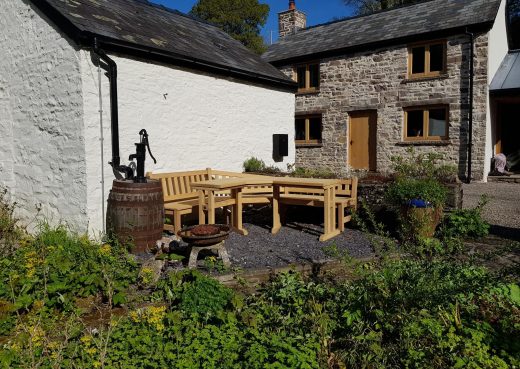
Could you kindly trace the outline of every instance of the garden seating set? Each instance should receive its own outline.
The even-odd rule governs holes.
[[[162,185],[165,205],[165,215],[172,220],[172,224],[165,224],[164,229],[177,233],[182,227],[182,216],[198,210],[199,224],[215,224],[215,208],[229,208],[231,212],[230,222],[237,232],[245,235],[249,234],[242,224],[242,213],[243,205],[256,204],[272,204],[273,212],[273,225],[272,230],[273,235],[280,230],[284,213],[285,205],[297,205],[319,207],[324,208],[324,232],[320,237],[320,241],[325,241],[343,232],[346,223],[351,220],[350,215],[346,214],[347,209],[355,209],[357,205],[357,178],[345,179],[326,179],[283,177],[274,177],[244,173],[221,171],[208,168],[204,170],[164,173],[148,173],[148,178],[160,180]]]

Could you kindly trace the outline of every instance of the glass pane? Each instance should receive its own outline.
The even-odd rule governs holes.
[[[309,118],[309,139],[312,140],[321,140],[321,118],[317,117],[313,118]]]
[[[429,109],[429,129],[428,136],[437,136],[444,137],[446,134],[446,129],[447,125],[446,118],[446,109]]]
[[[424,136],[423,131],[423,110],[416,110],[412,111],[407,111],[407,128],[406,137],[420,137]]]
[[[443,44],[436,44],[430,46],[430,71],[434,72],[432,71],[440,72],[444,70],[444,48]]]
[[[412,48],[412,74],[423,73],[425,72],[425,47],[414,47],[416,48]]]
[[[306,68],[305,66],[301,66],[297,68],[297,74],[298,88],[300,89],[304,89],[306,85],[305,86]]]
[[[320,76],[319,68],[319,64],[314,64],[316,65],[311,65],[309,66],[310,78],[310,87],[313,88],[317,89],[319,88]]]
[[[305,119],[296,119],[295,122],[295,140],[305,140]]]
[[[509,50],[516,50],[520,49],[520,0],[508,0],[507,4],[508,26],[507,28],[509,41]]]

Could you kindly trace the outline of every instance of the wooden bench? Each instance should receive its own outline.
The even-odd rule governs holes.
[[[357,209],[357,189],[358,181],[357,176],[349,179],[339,179],[335,189],[335,205],[337,208],[337,217],[338,227],[342,233],[345,228],[345,224],[352,219],[350,214],[346,214],[347,209],[351,211]],[[298,205],[320,207],[324,207],[324,190],[316,188],[307,188],[286,186],[281,188],[280,195],[280,203],[288,205]]]
[[[193,189],[190,184],[213,179],[232,178],[241,178],[251,176],[250,174],[215,170],[208,168],[203,170],[188,171],[182,172],[156,173],[147,173],[148,178],[161,181],[165,206],[165,215],[171,219],[171,224],[165,223],[164,229],[169,231],[178,232],[182,227],[182,216],[192,214],[199,205],[199,194],[197,190]],[[253,186],[244,188],[243,204],[266,204],[270,202],[272,198],[272,186]],[[215,199],[215,203],[216,207],[226,207],[231,206],[235,203],[230,197],[230,191],[223,191],[218,193]]]

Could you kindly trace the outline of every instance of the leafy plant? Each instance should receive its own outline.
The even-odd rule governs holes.
[[[310,168],[297,167],[289,174],[294,177],[309,178],[318,178],[333,179],[338,177],[334,172],[327,168],[318,168],[316,169]]]
[[[443,155],[435,152],[421,153],[417,154],[414,148],[410,147],[407,151],[407,154],[403,156],[395,156],[391,158],[392,164],[392,168],[397,178],[431,179],[433,179],[444,183],[454,181],[456,178],[456,167],[452,165],[443,163]]]
[[[398,177],[394,182],[390,184],[387,190],[386,195],[387,200],[391,203],[398,206],[407,205],[412,200],[417,199],[422,200],[428,203],[433,207],[442,207],[446,201],[447,195],[446,187],[436,180],[434,179],[423,179]]]
[[[244,161],[243,166],[245,172],[259,172],[263,171],[266,167],[265,162],[262,160],[255,157],[252,157]]]
[[[486,196],[482,196],[479,201],[478,205],[474,208],[470,209],[458,209],[445,216],[439,233],[442,238],[453,238],[457,237],[464,238],[481,238],[487,236],[489,232],[490,226],[482,217],[482,212],[489,200]]]
[[[8,320],[15,312],[24,313],[30,310],[33,305],[41,302],[47,308],[70,312],[74,307],[75,298],[99,295],[110,304],[117,305],[125,302],[125,289],[137,280],[137,267],[135,262],[118,243],[108,244],[100,244],[93,242],[85,235],[72,234],[63,225],[53,228],[46,224],[42,224],[36,238],[28,240],[9,257],[0,258],[0,301],[8,302],[10,313],[4,318]]]
[[[24,230],[18,225],[18,220],[14,215],[14,211],[16,207],[16,203],[10,201],[8,197],[8,189],[0,187],[0,257],[8,257],[15,251],[18,243],[24,236]]]

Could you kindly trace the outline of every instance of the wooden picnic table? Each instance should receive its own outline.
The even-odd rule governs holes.
[[[273,227],[271,232],[275,234],[281,229],[280,212],[280,202],[285,200],[281,196],[281,187],[290,187],[292,191],[298,192],[300,190],[303,194],[293,197],[312,202],[313,195],[306,195],[305,192],[311,192],[315,190],[323,190],[324,226],[324,233],[320,237],[320,241],[326,241],[342,233],[339,228],[336,228],[336,208],[335,204],[336,188],[339,184],[339,180],[333,179],[299,178],[291,177],[272,177],[273,191]]]
[[[215,224],[215,199],[219,192],[230,190],[231,194],[229,201],[218,201],[219,206],[233,205],[232,226],[240,233],[244,235],[248,234],[247,230],[243,228],[242,217],[243,201],[242,192],[245,187],[252,186],[273,185],[273,221],[272,234],[276,234],[281,228],[281,214],[280,203],[286,200],[281,195],[281,188],[289,187],[294,191],[304,193],[300,195],[296,195],[296,199],[314,199],[323,202],[324,212],[324,233],[320,237],[320,241],[326,241],[340,234],[340,229],[336,227],[336,208],[335,204],[336,188],[339,184],[339,180],[331,179],[301,178],[291,177],[260,177],[234,178],[226,178],[203,181],[192,184],[192,188],[199,191],[199,224],[206,224],[206,219],[203,208],[207,208],[209,224]],[[311,193],[322,190],[323,195],[306,195],[305,192]],[[315,200],[309,200],[310,203]]]
[[[238,233],[244,235],[248,234],[247,230],[243,228],[242,217],[243,202],[242,197],[242,192],[245,187],[251,186],[272,185],[272,178],[259,176],[255,178],[254,176],[242,178],[226,178],[203,181],[191,184],[191,187],[199,191],[199,224],[206,224],[206,219],[203,208],[207,207],[208,217],[208,224],[215,224],[215,199],[219,192],[230,190],[231,194],[229,201],[225,202],[218,201],[221,204],[232,205],[232,225]]]

